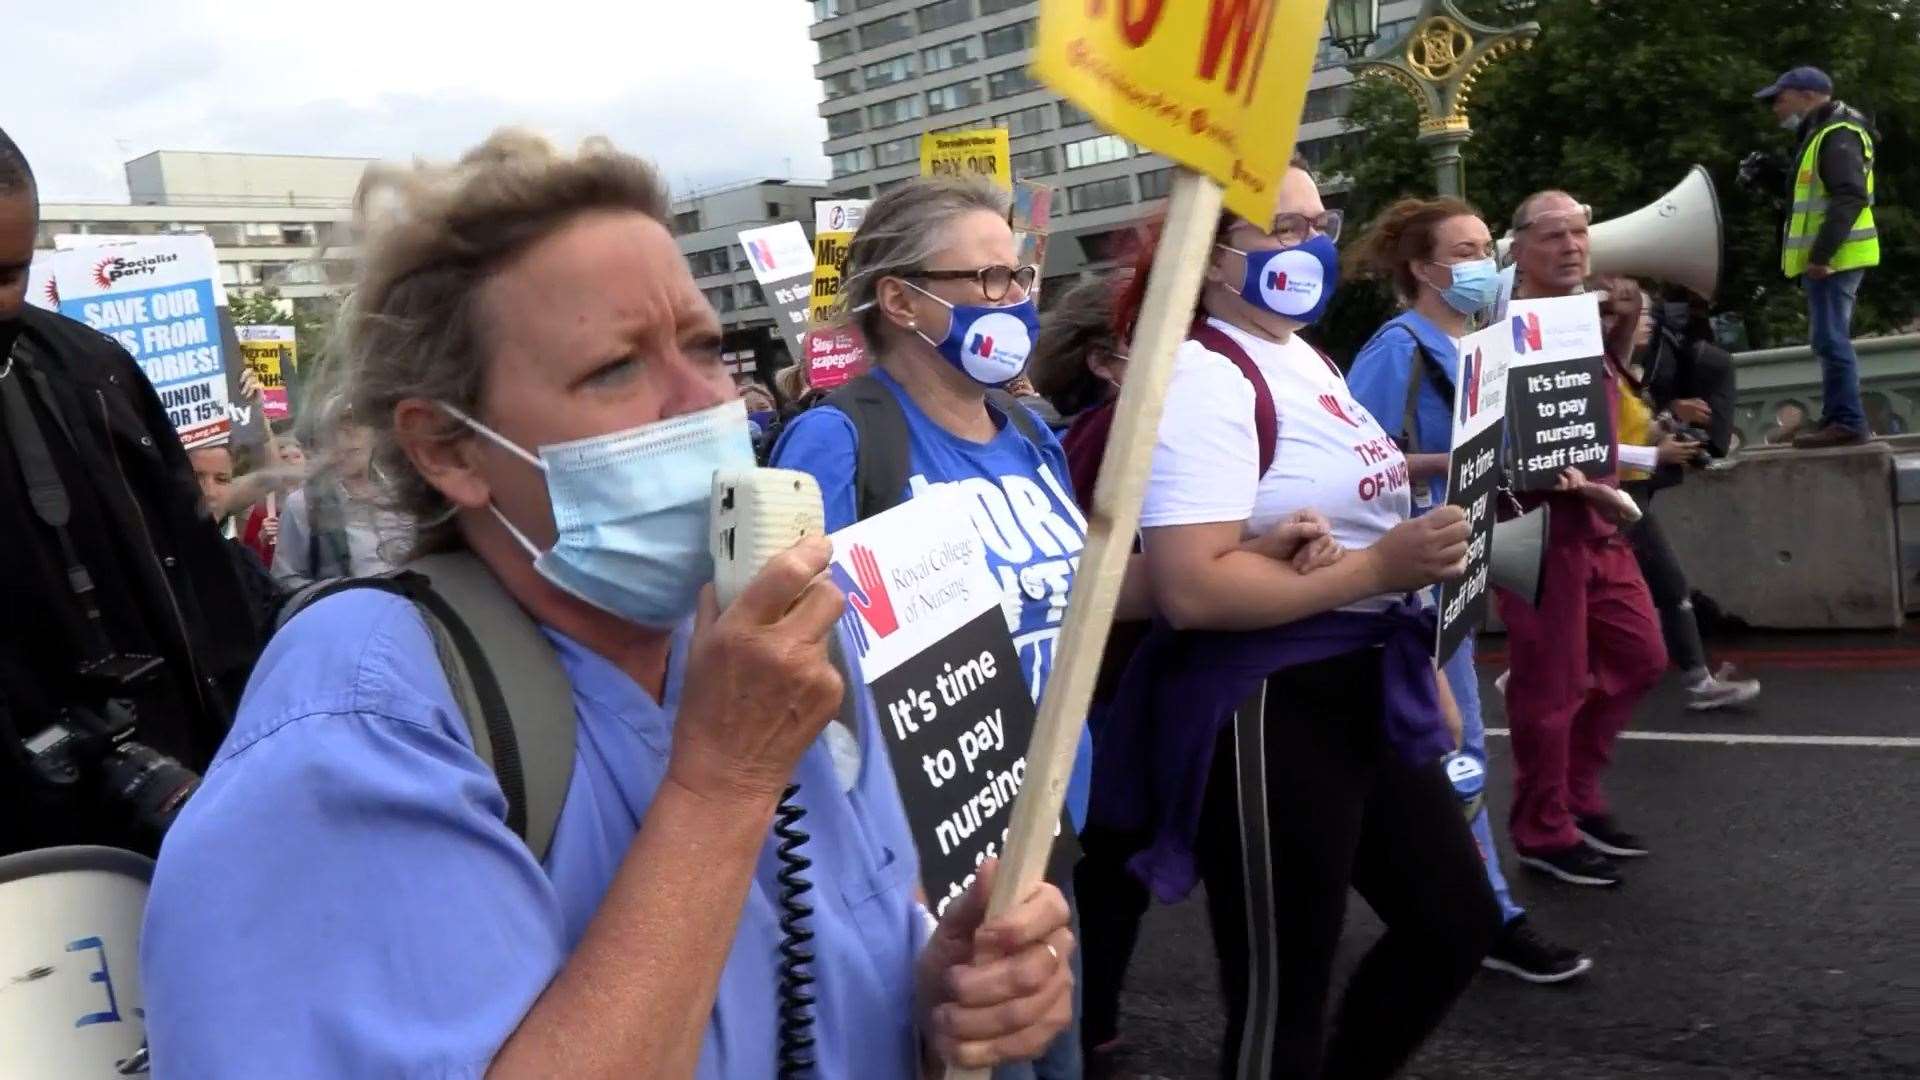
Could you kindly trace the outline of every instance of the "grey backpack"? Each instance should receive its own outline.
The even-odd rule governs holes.
[[[425,556],[387,574],[318,582],[295,594],[280,611],[279,626],[316,601],[349,589],[373,589],[406,598],[418,608],[433,637],[439,659],[469,729],[475,752],[492,768],[507,802],[507,825],[525,841],[537,860],[544,863],[569,785],[574,760],[576,714],[570,682],[550,641],[492,574],[469,552]]]

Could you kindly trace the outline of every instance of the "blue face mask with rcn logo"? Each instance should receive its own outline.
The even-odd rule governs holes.
[[[1019,376],[1025,369],[1039,326],[1037,307],[1030,298],[1007,306],[954,304],[910,282],[902,282],[948,308],[951,313],[948,331],[938,342],[916,328],[915,332],[953,366],[981,385],[998,388]]]
[[[1247,252],[1221,243],[1220,248],[1244,256],[1247,268],[1238,294],[1254,306],[1304,325],[1314,324],[1325,314],[1339,279],[1339,263],[1337,246],[1332,238],[1319,232],[1295,247]]]

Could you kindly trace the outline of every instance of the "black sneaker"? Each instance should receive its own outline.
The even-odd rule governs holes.
[[[1482,963],[1483,967],[1514,976],[1530,983],[1542,985],[1562,982],[1584,975],[1592,966],[1592,961],[1577,950],[1547,942],[1532,930],[1526,914],[1517,916],[1503,927]]]
[[[1648,856],[1649,852],[1641,838],[1623,829],[1611,814],[1576,819],[1577,830],[1584,841],[1595,850],[1615,858],[1635,858]]]
[[[1600,887],[1616,886],[1623,880],[1617,866],[1603,854],[1583,842],[1562,850],[1531,854],[1518,852],[1518,861],[1531,869],[1551,875],[1570,884]]]

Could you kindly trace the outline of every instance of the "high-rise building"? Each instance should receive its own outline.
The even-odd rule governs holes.
[[[831,191],[842,197],[872,197],[918,174],[920,136],[928,131],[999,126],[1009,129],[1014,178],[1047,182],[1059,190],[1045,274],[1049,283],[1067,284],[1086,270],[1110,266],[1126,227],[1150,215],[1170,189],[1171,163],[1093,125],[1085,114],[1034,79],[1027,70],[1036,31],[1035,0],[811,0],[814,11],[813,37],[828,137],[823,147],[832,164]],[[1345,57],[1322,36],[1298,137],[1299,149],[1314,164],[1323,163],[1343,140],[1353,138],[1340,121],[1349,104],[1352,77],[1341,64]],[[1420,0],[1390,0],[1382,5],[1381,41],[1393,41],[1412,24]]]

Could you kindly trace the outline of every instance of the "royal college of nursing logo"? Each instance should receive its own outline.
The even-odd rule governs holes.
[[[1536,351],[1542,348],[1543,343],[1541,326],[1538,314],[1530,312],[1524,316],[1514,316],[1511,321],[1514,347],[1517,354],[1524,355],[1530,351]]]
[[[1480,390],[1482,375],[1484,368],[1484,351],[1476,348],[1470,356],[1464,358],[1460,375],[1464,392],[1460,395],[1461,404],[1458,422],[1463,425],[1480,412]]]
[[[1324,286],[1324,270],[1319,260],[1309,253],[1290,249],[1275,255],[1261,271],[1258,284],[1266,302],[1272,310],[1283,313],[1297,313],[1311,310],[1319,302]]]
[[[853,544],[848,554],[852,572],[838,560],[829,565],[832,579],[847,594],[849,609],[840,618],[863,660],[870,649],[873,637],[885,638],[899,629],[899,621],[884,577],[872,550],[863,545]]]
[[[747,245],[748,252],[759,270],[763,272],[769,272],[775,269],[776,261],[770,245],[764,238],[757,238]]]

